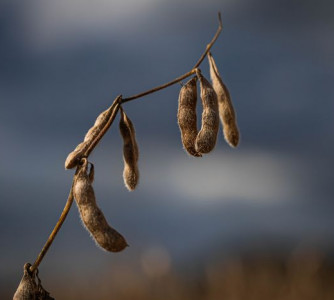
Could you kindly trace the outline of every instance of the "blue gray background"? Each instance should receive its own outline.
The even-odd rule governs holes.
[[[71,212],[40,268],[44,280],[64,286],[67,279],[98,273],[119,264],[143,261],[152,248],[171,265],[189,267],[216,256],[232,256],[244,251],[290,251],[301,248],[309,248],[331,253],[334,244],[333,163],[334,138],[333,134],[334,24],[332,1],[198,0],[170,1],[136,0],[110,1],[65,0],[51,1],[38,0],[20,1],[1,0],[0,5],[0,165],[0,290],[13,292],[20,278],[23,264],[27,261],[33,262],[56,222],[64,206],[71,183],[73,171],[64,171],[64,159],[80,141],[99,113],[108,107],[117,94],[127,97],[168,81],[190,70],[216,31],[218,10],[222,13],[224,29],[212,51],[219,69],[232,95],[241,132],[241,143],[237,149],[230,149],[223,139],[221,131],[215,151],[201,159],[190,158],[183,150],[176,120],[178,85],[126,104],[124,108],[135,124],[140,151],[141,181],[137,191],[130,193],[125,189],[122,179],[122,144],[116,122],[90,158],[96,167],[95,191],[100,205],[111,224],[126,237],[131,247],[119,254],[108,254],[97,248],[81,225],[76,207]],[[208,78],[207,60],[200,67]]]

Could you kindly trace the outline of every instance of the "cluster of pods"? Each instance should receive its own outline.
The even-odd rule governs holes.
[[[212,55],[208,53],[211,80],[212,84],[201,74],[200,70],[196,68],[196,75],[183,86],[179,94],[177,119],[181,134],[181,139],[185,150],[192,156],[199,157],[213,150],[216,143],[219,127],[219,118],[222,122],[224,137],[230,146],[237,147],[239,140],[239,134],[235,114],[229,93],[221,78]],[[65,169],[77,168],[72,189],[82,222],[85,227],[99,246],[106,251],[117,252],[122,251],[128,245],[124,237],[108,224],[101,210],[97,204],[92,184],[94,179],[94,165],[87,160],[87,153],[94,143],[101,138],[101,132],[107,130],[118,112],[113,105],[98,116],[94,124],[88,131],[83,140],[68,156],[65,162]],[[124,162],[123,179],[128,190],[133,191],[137,186],[139,179],[138,161],[139,155],[134,126],[121,105],[119,105],[120,115],[119,129],[123,140],[123,158]],[[203,107],[201,129],[197,131],[197,118],[196,114],[197,96],[197,81],[200,81],[200,94]],[[122,103],[120,95],[118,101]]]
[[[179,102],[177,119],[181,134],[181,139],[185,150],[191,155],[196,157],[200,157],[204,154],[211,152],[215,148],[219,126],[219,117],[222,123],[224,135],[225,139],[231,147],[236,147],[239,142],[239,133],[236,120],[236,117],[228,90],[223,82],[211,53],[208,53],[208,57],[210,69],[210,75],[212,84],[197,70],[197,75],[188,81],[181,89],[179,96]],[[197,117],[196,113],[197,97],[197,79],[200,83],[201,98],[203,107],[201,128],[199,133],[197,129]]]
[[[98,246],[107,251],[116,252],[121,251],[128,246],[124,237],[109,225],[103,213],[97,204],[94,190],[92,184],[94,180],[94,166],[85,156],[81,156],[97,138],[100,133],[107,125],[115,110],[114,106],[110,108],[100,114],[97,118],[93,126],[88,130],[83,142],[78,145],[68,156],[65,163],[65,168],[70,168],[77,167],[72,189],[74,198],[78,207],[80,217],[84,226],[92,236]],[[130,119],[125,112],[120,106],[120,118],[119,127],[120,133],[123,139],[123,153],[124,167],[123,176],[126,187],[131,191],[135,189],[138,183],[139,177],[138,163],[139,153],[134,127]]]

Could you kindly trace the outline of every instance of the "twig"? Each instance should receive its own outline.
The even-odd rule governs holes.
[[[206,47],[206,49],[201,56],[192,69],[188,72],[169,82],[149,90],[133,96],[126,98],[122,99],[121,95],[116,98],[113,103],[113,111],[107,123],[103,129],[95,139],[89,146],[82,157],[88,157],[102,138],[112,124],[115,118],[122,103],[128,102],[163,89],[177,83],[193,74],[199,72],[198,68],[212,47],[219,36],[222,30],[222,24],[221,15],[222,14],[218,13],[219,26],[214,36],[211,41]],[[59,219],[45,244],[34,263],[30,268],[30,271],[33,272],[37,269],[43,259],[61,227],[65,220],[70,209],[74,199],[73,194],[73,185],[76,177],[76,173],[73,178],[72,186],[66,203],[61,215]]]
[[[55,238],[57,234],[65,220],[73,202],[74,197],[73,196],[73,190],[72,192],[73,184],[75,179],[73,179],[73,181],[71,189],[69,193],[67,201],[65,206],[59,219],[49,237],[34,263],[30,268],[30,271],[33,272],[36,270],[43,259],[48,250]]]
[[[220,11],[218,14],[219,26],[216,33],[215,34],[211,41],[206,47],[206,49],[192,69],[192,70],[188,72],[169,82],[141,93],[135,95],[127,98],[122,99],[122,103],[124,103],[147,95],[153,93],[170,86],[177,83],[195,73],[198,67],[202,62],[212,47],[219,36],[223,28],[222,23]]]
[[[200,58],[193,68],[193,70],[197,68],[202,62],[208,53],[219,36],[223,28],[221,16],[221,14],[219,11],[218,16],[219,26],[216,33],[211,41],[207,46],[205,51]]]

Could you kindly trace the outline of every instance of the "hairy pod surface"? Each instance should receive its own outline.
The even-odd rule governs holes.
[[[219,73],[215,62],[211,54],[212,53],[208,53],[208,57],[210,69],[210,75],[213,87],[217,95],[218,103],[219,114],[220,118],[223,128],[224,137],[228,144],[233,147],[237,146],[239,142],[239,132],[237,124],[236,115],[234,110],[229,92],[221,77]]]
[[[139,181],[139,171],[138,166],[139,152],[137,142],[136,143],[135,130],[133,124],[129,118],[123,110],[121,110],[121,116],[119,126],[120,132],[123,139],[123,157],[124,163],[123,178],[125,185],[129,191],[133,191],[136,187]]]
[[[97,118],[93,126],[89,129],[84,138],[84,141],[77,146],[67,157],[66,161],[65,162],[65,168],[67,169],[71,169],[77,166],[80,160],[86,151],[98,136],[102,130],[103,130],[107,123],[113,112],[114,108],[113,106],[110,106],[107,110],[103,111]]]
[[[23,271],[24,273],[19,285],[13,297],[13,300],[37,300],[38,292],[38,290],[36,282],[34,276],[29,270],[31,264],[27,263],[24,266]]]
[[[111,116],[112,110],[113,109],[109,108],[108,109],[102,112],[97,118],[94,124],[88,131],[85,136],[84,140],[85,142],[90,141],[95,139],[99,133],[103,128],[106,124],[110,116]]]
[[[80,166],[75,178],[73,189],[73,194],[77,204],[82,222],[86,228],[90,233],[98,245],[107,251],[116,252],[122,251],[127,246],[127,243],[123,236],[114,229],[110,227],[105,218],[103,213],[97,205],[94,190],[92,186],[91,176],[87,173],[88,162],[87,159],[83,159],[84,163]]]
[[[182,87],[179,94],[177,119],[181,134],[181,138],[184,149],[191,155],[197,157],[202,155],[195,150],[195,141],[198,133],[197,126],[196,103],[197,105],[197,87],[196,83],[197,81],[197,77],[193,77]]]
[[[67,169],[71,169],[77,166],[79,158],[83,155],[86,149],[87,143],[83,142],[79,144],[78,144],[74,150],[67,156],[65,163],[65,168]]]
[[[195,148],[197,152],[202,153],[208,153],[214,149],[216,143],[219,126],[219,120],[218,107],[217,96],[213,88],[209,82],[201,75],[203,74],[198,73],[200,83],[201,97],[203,108],[201,129],[198,134],[195,143]]]

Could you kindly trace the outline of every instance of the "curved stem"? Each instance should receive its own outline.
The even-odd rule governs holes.
[[[192,69],[192,70],[186,73],[171,81],[151,89],[146,91],[127,98],[122,99],[122,103],[124,103],[147,95],[153,93],[177,83],[195,73],[198,67],[202,62],[212,47],[219,36],[221,32],[223,27],[222,24],[221,15],[219,11],[218,15],[219,25],[217,30],[214,36],[211,41],[206,47],[206,49]]]
[[[221,16],[221,14],[219,11],[218,16],[219,26],[216,33],[209,44],[207,45],[206,49],[193,68],[194,69],[196,69],[202,62],[214,44],[219,36],[223,28]]]
[[[122,102],[123,103],[139,98],[147,95],[158,91],[162,89],[166,88],[176,83],[177,83],[195,73],[195,72],[196,71],[192,70],[188,72],[173,80],[169,82],[154,88],[136,95],[126,98],[123,99]]]
[[[60,217],[49,237],[34,263],[30,268],[30,271],[33,272],[36,270],[43,259],[48,250],[55,238],[57,234],[65,220],[73,202],[74,197],[73,196],[73,183],[70,191],[68,197],[67,201]],[[74,178],[73,181],[74,183]]]

